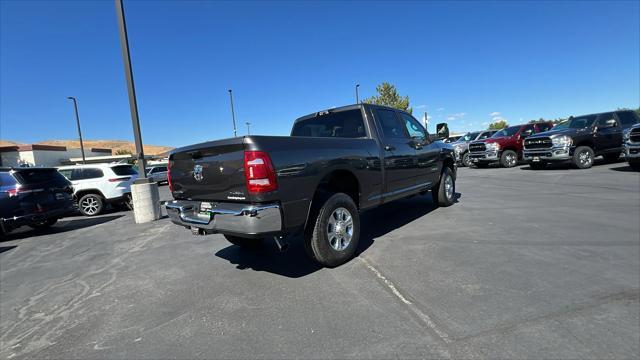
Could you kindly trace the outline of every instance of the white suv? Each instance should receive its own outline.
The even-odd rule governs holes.
[[[157,182],[158,184],[163,183],[168,183],[168,174],[167,165],[156,165],[149,167],[147,173],[147,178],[151,180],[153,182]]]
[[[121,205],[125,205],[131,208],[131,193],[130,186],[138,176],[137,171],[131,165],[125,164],[90,164],[82,165],[63,166],[58,168],[59,172],[72,182],[74,190],[74,196],[78,203],[78,208],[83,215],[90,216],[94,216],[99,214],[105,209],[106,204]]]

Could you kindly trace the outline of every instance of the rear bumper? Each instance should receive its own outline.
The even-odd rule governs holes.
[[[625,158],[629,160],[629,159],[636,160],[640,160],[640,143],[628,143],[628,142],[624,144],[624,148],[623,153]]]
[[[526,162],[549,161],[566,161],[571,159],[573,154],[574,149],[567,146],[555,146],[550,148],[544,149],[539,149],[523,150],[523,158]]]
[[[33,213],[26,215],[19,216],[15,216],[10,218],[0,218],[0,227],[5,230],[8,230],[44,221],[50,219],[56,219],[61,218],[65,216],[70,215],[77,210],[74,204],[70,204],[69,206],[61,208],[49,210],[50,211],[39,213]]]
[[[258,235],[282,232],[282,216],[281,207],[278,203],[266,204],[246,204],[215,202],[211,203],[211,209],[200,211],[202,202],[198,201],[175,200],[166,203],[166,210],[172,222],[179,225],[192,228],[193,227],[216,233],[243,235]]]

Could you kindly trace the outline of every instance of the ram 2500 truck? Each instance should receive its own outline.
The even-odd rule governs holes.
[[[471,161],[469,157],[469,152],[468,148],[470,142],[478,140],[482,140],[487,139],[494,135],[498,130],[486,130],[484,131],[469,132],[463,135],[456,141],[451,143],[454,150],[455,155],[458,165],[469,167],[471,165]]]
[[[593,165],[595,156],[601,156],[607,161],[612,161],[619,158],[623,150],[623,131],[640,122],[636,112],[629,110],[618,111],[572,117],[562,126],[555,128],[550,131],[529,137],[524,143],[524,160],[529,163],[532,169],[543,169],[547,163],[558,162],[571,162],[576,168],[583,169],[589,168]]]
[[[469,144],[469,158],[474,165],[479,168],[487,167],[491,163],[498,162],[503,167],[508,168],[516,166],[521,158],[522,160],[523,141],[528,137],[534,134],[546,131],[553,127],[552,122],[540,122],[520,125],[510,126],[495,133],[492,137],[485,140],[474,141]]]
[[[245,136],[203,143],[176,149],[169,154],[168,179],[174,200],[165,205],[172,222],[190,229],[196,234],[222,233],[229,242],[242,247],[256,246],[262,238],[273,237],[280,249],[286,244],[286,235],[303,234],[305,248],[310,257],[322,265],[331,267],[340,265],[354,257],[361,231],[359,212],[398,199],[431,191],[434,202],[442,207],[454,204],[456,169],[452,148],[428,134],[421,124],[407,112],[372,104],[359,104],[317,112],[297,119],[289,136]],[[449,136],[444,132],[439,138]]]

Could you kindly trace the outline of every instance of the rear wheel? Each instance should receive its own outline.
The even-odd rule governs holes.
[[[445,167],[442,172],[440,179],[437,185],[431,190],[432,194],[433,201],[436,205],[440,206],[445,207],[449,206],[453,204],[455,199],[455,181],[453,177],[451,169],[447,167]]]
[[[517,154],[515,151],[511,150],[505,150],[502,154],[500,159],[500,163],[502,167],[509,168],[516,166],[518,161]]]
[[[83,215],[88,216],[94,216],[99,214],[103,211],[104,205],[104,201],[100,195],[94,194],[86,194],[79,199],[78,206],[80,211]]]
[[[306,232],[305,241],[305,248],[308,254],[313,260],[322,265],[328,267],[335,267],[349,261],[354,255],[358,244],[360,232],[360,222],[358,210],[354,202],[351,197],[343,193],[336,193],[329,197],[319,210],[311,231]]]
[[[42,229],[50,227],[54,225],[58,220],[59,219],[49,219],[39,222],[27,225],[33,229]]]
[[[469,159],[469,154],[470,153],[466,152],[462,155],[462,159],[461,162],[463,166],[470,167],[472,163],[470,157]]]
[[[229,242],[242,248],[250,249],[254,249],[260,246],[262,242],[262,239],[245,238],[229,235],[224,235],[224,236]]]
[[[575,149],[572,162],[575,167],[579,169],[587,169],[593,166],[594,158],[594,151],[590,147],[586,146],[580,146]]]

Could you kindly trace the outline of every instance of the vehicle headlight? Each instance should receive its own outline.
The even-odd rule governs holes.
[[[460,145],[456,145],[454,146],[454,150],[456,153],[460,153],[462,150],[462,146]]]
[[[500,145],[497,143],[487,143],[486,146],[487,150],[491,150],[496,151],[500,149]]]
[[[630,128],[623,130],[623,141],[629,141],[630,139],[631,130]]]
[[[568,146],[572,145],[572,138],[568,136],[564,135],[562,136],[560,136],[552,138],[552,144],[556,146]]]

